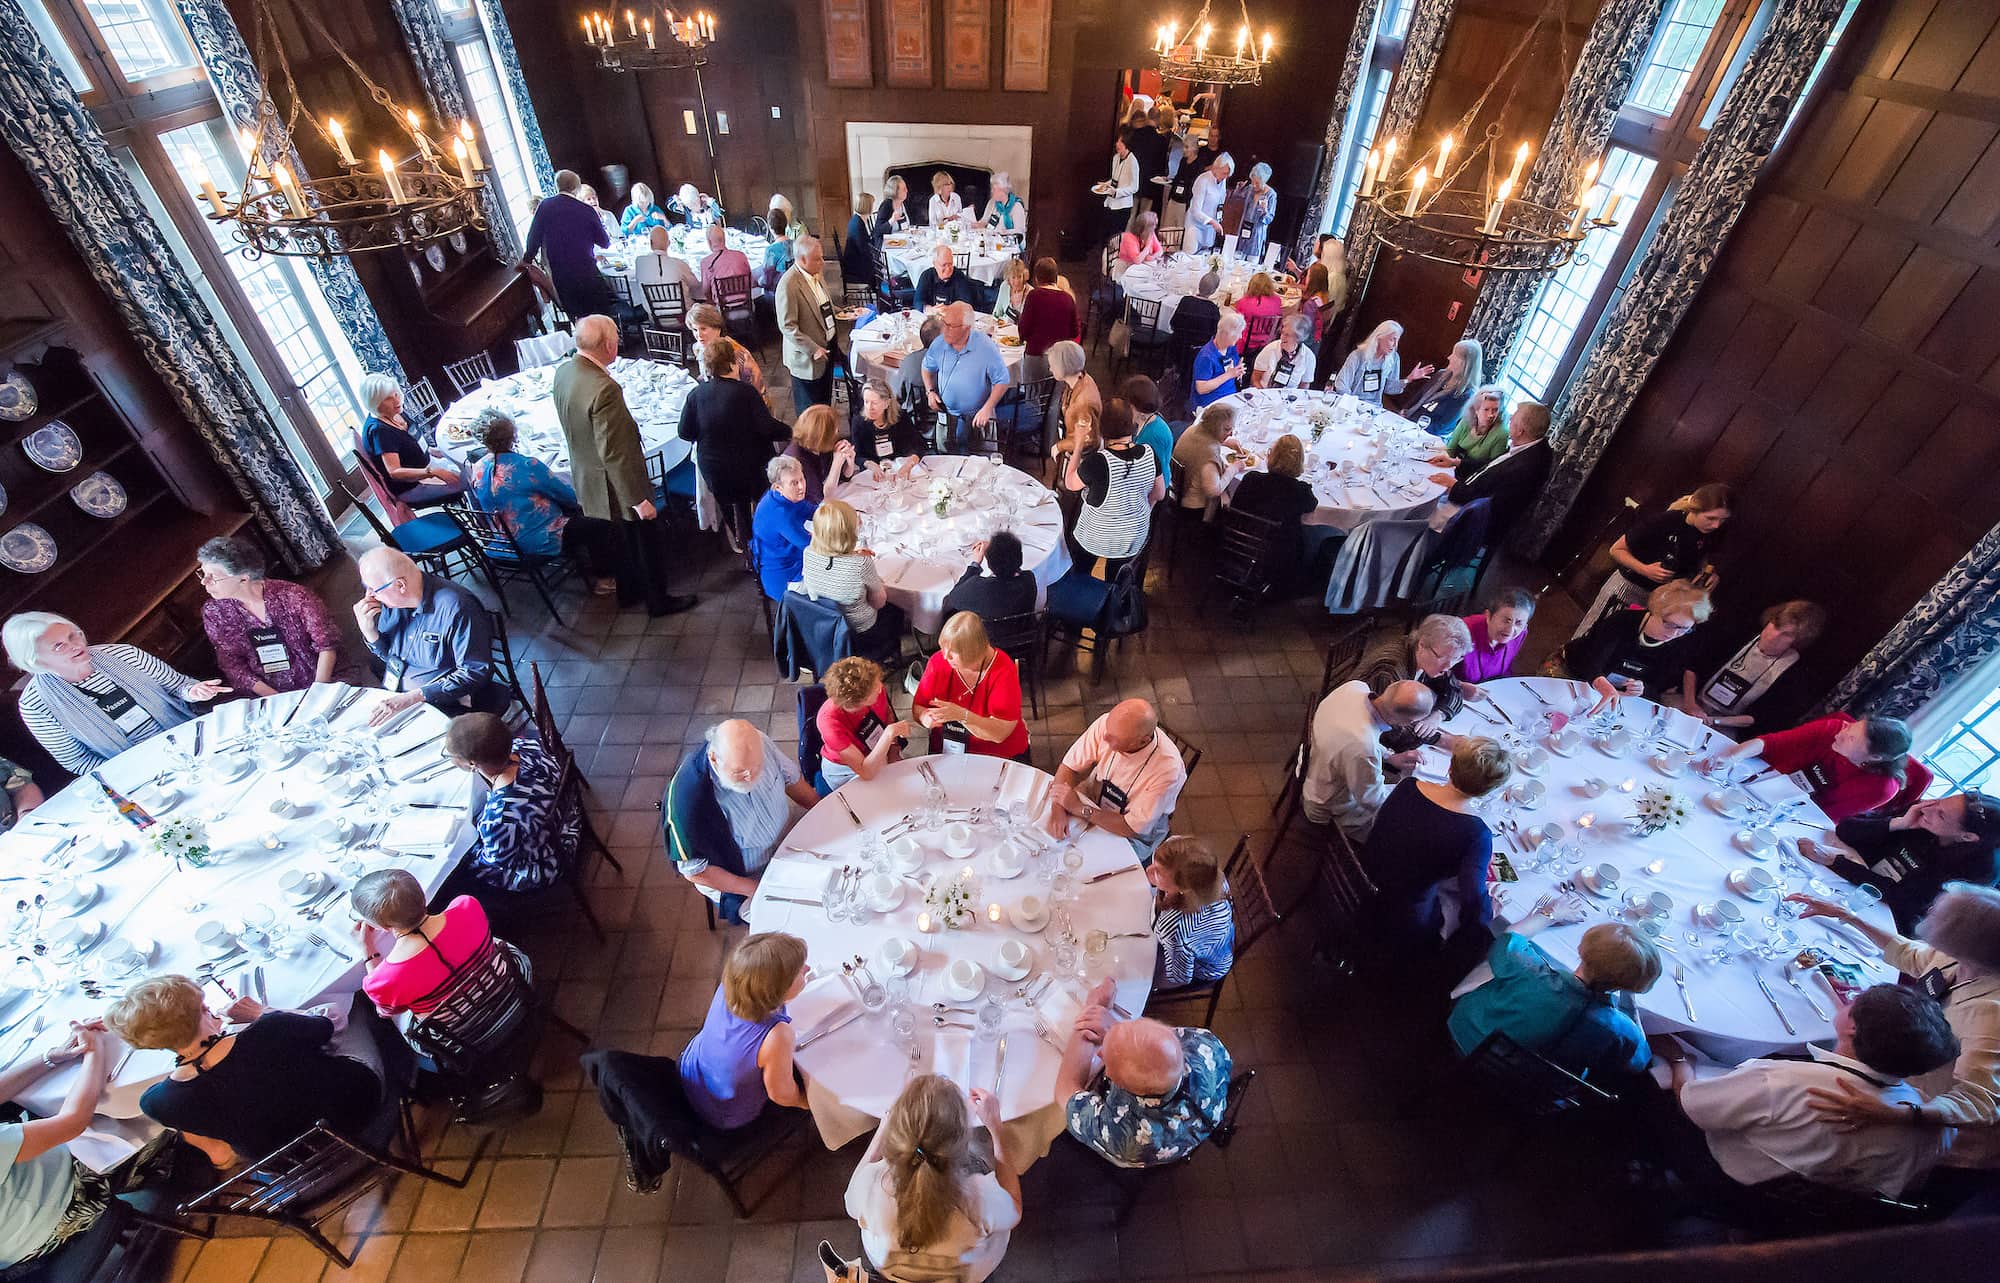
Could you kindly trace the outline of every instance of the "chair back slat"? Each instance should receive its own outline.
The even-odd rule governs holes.
[[[644,354],[648,360],[671,365],[684,365],[688,358],[687,336],[681,329],[642,324],[641,333]]]
[[[1203,750],[1196,746],[1189,740],[1162,722],[1159,725],[1159,730],[1166,735],[1180,753],[1185,767],[1186,776],[1191,778],[1203,754]]]
[[[1464,1071],[1490,1085],[1496,1097],[1507,1102],[1510,1106],[1538,1117],[1548,1117],[1613,1102],[1613,1096],[1537,1053],[1521,1046],[1505,1033],[1497,1031],[1489,1035],[1464,1059]]]
[[[1268,887],[1252,853],[1248,834],[1242,834],[1225,865],[1225,877],[1229,887],[1235,931],[1234,956],[1239,961],[1261,937],[1281,920],[1269,894]]]
[[[495,368],[491,354],[487,352],[481,352],[472,356],[445,364],[445,372],[455,391],[455,398],[461,398],[481,385],[482,380],[492,380],[495,376]]]
[[[679,282],[644,282],[641,286],[646,305],[646,312],[655,326],[678,331],[685,325],[686,307],[684,286]]]

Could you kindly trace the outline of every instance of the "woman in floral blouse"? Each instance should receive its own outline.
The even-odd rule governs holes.
[[[461,769],[477,772],[487,783],[487,792],[477,818],[477,842],[438,898],[441,903],[460,893],[527,892],[549,887],[559,877],[564,855],[575,848],[581,832],[581,815],[575,800],[558,797],[559,763],[532,738],[515,738],[502,718],[491,713],[470,713],[454,719],[446,734],[445,753]]]
[[[211,599],[202,606],[203,625],[217,655],[224,682],[234,690],[266,696],[333,680],[339,657],[340,633],[324,603],[311,590],[293,583],[265,579],[265,560],[253,542],[235,538],[214,538],[197,550],[198,576]]]
[[[480,508],[493,516],[524,554],[533,557],[570,557],[582,565],[595,593],[602,595],[615,591],[616,530],[612,523],[583,515],[573,489],[538,458],[514,452],[518,432],[511,417],[489,408],[473,424],[487,451],[467,472],[468,491]]]

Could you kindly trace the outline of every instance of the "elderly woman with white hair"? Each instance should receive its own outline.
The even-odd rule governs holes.
[[[1230,307],[1221,311],[1213,338],[1197,352],[1192,367],[1193,406],[1198,409],[1238,392],[1246,370],[1239,348],[1247,324],[1242,314]]]
[[[1086,370],[1086,354],[1079,343],[1066,339],[1050,346],[1047,353],[1049,373],[1058,381],[1060,392],[1057,407],[1063,433],[1051,452],[1060,462],[1061,456],[1072,451],[1094,448],[1098,440],[1096,429],[1104,408],[1101,392],[1093,377]]]
[[[1336,376],[1335,389],[1338,393],[1352,395],[1364,402],[1381,407],[1384,395],[1400,395],[1406,387],[1397,350],[1404,328],[1400,322],[1385,319],[1350,354]],[[1427,379],[1435,370],[1430,364],[1420,364],[1408,376],[1413,380]]]
[[[1254,261],[1263,254],[1270,225],[1275,217],[1277,194],[1270,184],[1272,169],[1268,163],[1258,162],[1251,167],[1247,183],[1240,186],[1238,194],[1243,198],[1243,212],[1238,232],[1238,253]]]
[[[1235,170],[1235,163],[1230,153],[1224,152],[1216,156],[1206,171],[1194,180],[1188,197],[1183,246],[1187,252],[1202,252],[1215,248],[1222,234],[1221,210],[1228,193],[1228,183]]]
[[[656,202],[652,189],[646,183],[634,183],[630,190],[631,202],[619,220],[621,234],[628,238],[649,234],[653,228],[666,228],[669,224],[665,213]]]
[[[985,210],[983,221],[985,226],[995,231],[1019,237],[1025,245],[1027,234],[1027,215],[1025,203],[1013,189],[1010,173],[1003,171],[992,174],[990,181],[990,198]]]
[[[1454,345],[1446,366],[1433,372],[1429,378],[1419,383],[1412,374],[1413,386],[1402,404],[1403,415],[1434,436],[1445,437],[1452,433],[1470,396],[1481,385],[1484,375],[1483,348],[1476,339],[1462,339]]]
[[[1393,730],[1382,737],[1393,753],[1425,744],[1437,744],[1449,750],[1459,737],[1438,730],[1441,723],[1459,714],[1466,701],[1484,697],[1478,686],[1457,679],[1452,670],[1473,648],[1473,640],[1465,621],[1452,615],[1434,614],[1426,617],[1407,635],[1391,632],[1378,639],[1365,651],[1353,674],[1379,696],[1398,681],[1416,681],[1430,690],[1435,698],[1433,712],[1407,729]]]
[[[724,212],[714,198],[700,191],[693,183],[683,183],[668,203],[669,212],[678,216],[687,226],[699,228],[722,224]]]
[[[143,650],[124,644],[91,645],[75,622],[53,613],[30,611],[9,618],[0,632],[9,661],[29,678],[18,700],[22,723],[65,770],[80,776],[137,744],[194,718],[193,704],[207,703],[232,689],[218,681],[193,679]]]
[[[1797,892],[1786,898],[1802,906],[1800,916],[1831,918],[1861,933],[1882,950],[1885,960],[1942,1004],[1946,1020],[1958,1040],[1961,1054],[1951,1069],[1913,1083],[1927,1097],[1923,1104],[1890,1104],[1873,1095],[1848,1089],[1843,1081],[1838,1090],[1810,1089],[1807,1102],[1845,1131],[1882,1122],[1922,1128],[1958,1128],[1957,1135],[1943,1160],[1947,1166],[2000,1169],[2000,889],[1960,883],[1949,886],[1918,924],[1915,941],[1875,926],[1834,902]]]
[[[1296,314],[1280,320],[1274,340],[1264,345],[1255,358],[1252,381],[1255,388],[1299,389],[1310,386],[1315,372],[1316,357],[1308,342],[1312,333],[1312,322],[1303,315]]]
[[[379,472],[390,494],[412,508],[432,507],[464,494],[466,486],[459,472],[443,464],[409,431],[401,386],[395,376],[377,372],[364,375],[357,388],[357,397],[367,412],[360,434],[362,451]]]

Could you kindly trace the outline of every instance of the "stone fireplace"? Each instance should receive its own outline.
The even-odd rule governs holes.
[[[911,188],[908,206],[914,222],[925,222],[932,174],[941,168],[953,175],[959,194],[970,210],[982,210],[989,194],[987,181],[993,172],[1008,172],[1018,195],[1032,206],[1030,183],[1033,131],[1029,126],[901,123],[891,122],[851,122],[845,125],[850,192],[870,192],[880,199],[886,173],[902,176]]]

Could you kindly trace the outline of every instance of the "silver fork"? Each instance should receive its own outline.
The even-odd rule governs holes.
[[[355,961],[352,955],[332,944],[318,930],[310,930],[305,934],[308,941],[314,945],[324,949],[349,962]]]

